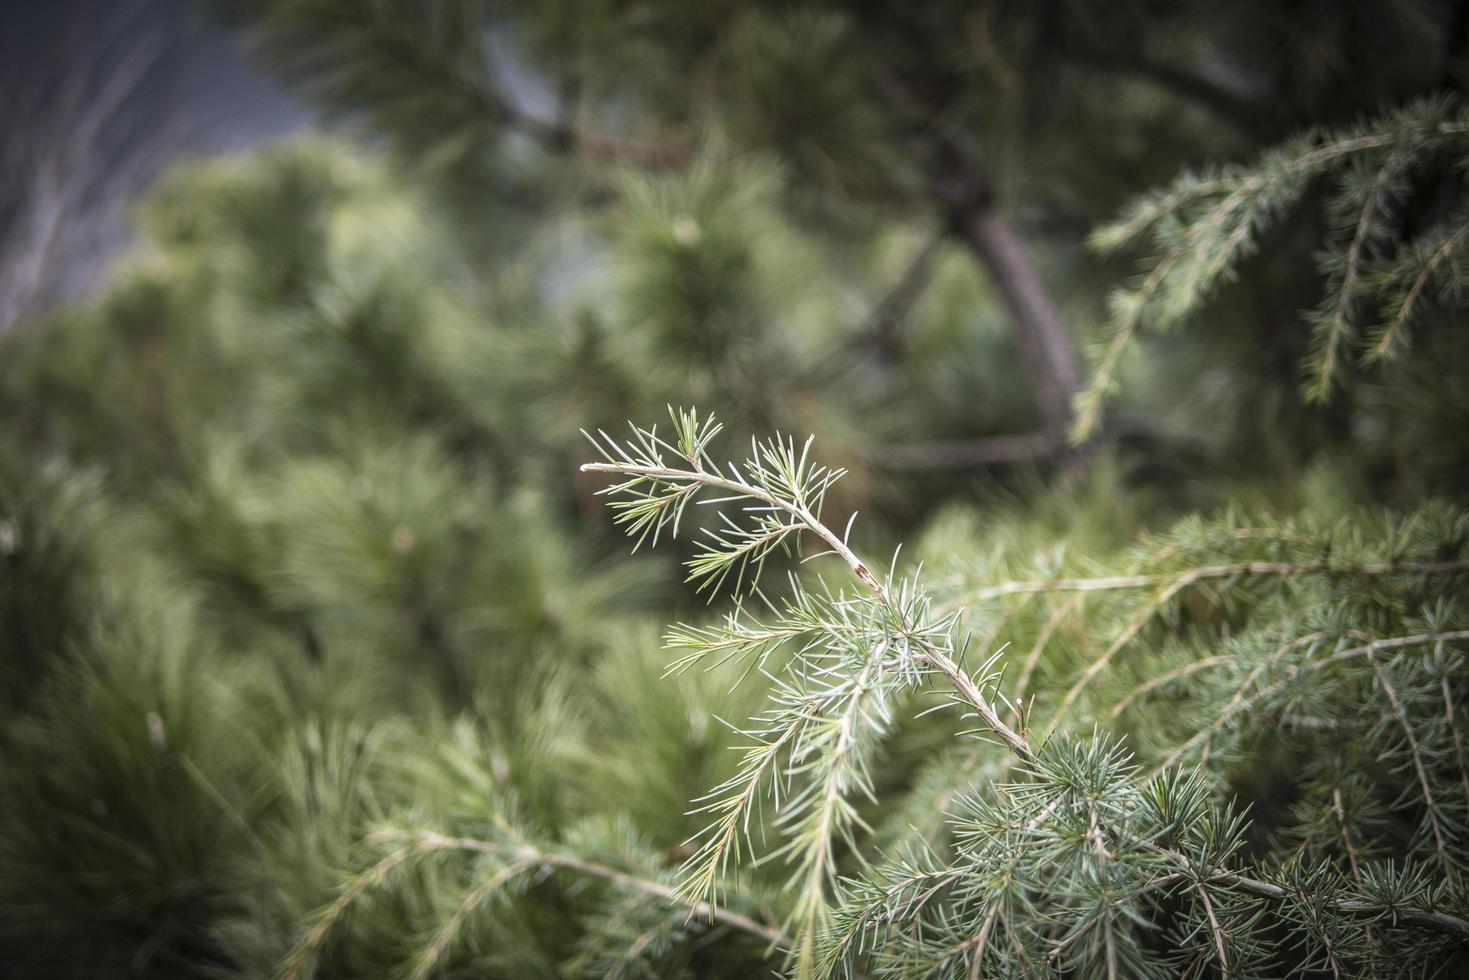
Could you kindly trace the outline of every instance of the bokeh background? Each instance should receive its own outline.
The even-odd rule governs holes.
[[[754,434],[814,434],[819,458],[849,471],[826,505],[866,552],[925,566],[957,598],[1006,578],[1123,572],[1159,540],[1204,562],[1237,558],[1233,528],[1309,525],[1312,537],[1396,561],[1391,512],[1446,529],[1469,493],[1469,335],[1464,329],[1464,254],[1452,253],[1398,357],[1376,360],[1349,343],[1320,398],[1320,308],[1349,235],[1331,203],[1348,167],[1270,209],[1185,321],[1125,345],[1096,425],[1076,434],[1074,406],[1116,335],[1116,291],[1144,281],[1157,247],[1100,251],[1090,237],[1143,195],[1185,175],[1253,165],[1294,136],[1312,141],[1415,104],[1453,117],[1469,77],[1469,4],[1444,0],[1193,3],[752,3],[340,0],[7,2],[0,6],[0,893],[0,973],[34,977],[273,976],[389,823],[471,834],[504,824],[663,881],[700,821],[688,804],[731,772],[739,738],[722,723],[757,711],[764,689],[719,673],[663,678],[662,624],[714,615],[680,571],[696,533],[632,558],[580,464],[592,453],[580,433],[662,420],[671,404],[717,412],[735,456]],[[452,976],[755,975],[765,950],[748,936],[649,933],[644,905],[609,914],[586,888],[548,876],[458,923],[465,935],[429,967]],[[409,976],[437,925],[464,906],[471,861],[419,865],[367,899],[321,950],[321,976]],[[1086,605],[1041,606],[972,612],[977,642],[1041,658],[1037,683],[1062,691],[1117,618]],[[1462,147],[1434,147],[1388,190],[1371,262],[1463,222]],[[1267,601],[1194,594],[1137,633],[1153,652],[1219,643]],[[938,778],[942,724],[916,721],[886,759],[879,782],[899,795]],[[1231,774],[1267,828],[1300,796],[1297,768],[1275,780]],[[1437,582],[1383,601],[1382,623],[1453,593]],[[753,875],[751,908],[780,917],[779,868]],[[873,813],[874,839],[891,844],[919,819],[900,807]],[[1448,529],[1411,545],[1453,560],[1464,542]],[[1366,300],[1342,321],[1369,335]]]

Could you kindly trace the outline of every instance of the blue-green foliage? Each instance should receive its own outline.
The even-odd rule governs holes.
[[[138,210],[137,235],[104,284],[61,309],[28,312],[0,349],[0,974],[54,977],[520,977],[1457,975],[1465,966],[1469,606],[1464,291],[1463,108],[1436,96],[1378,113],[1377,100],[1435,88],[1458,71],[1438,4],[1361,0],[1321,44],[1316,6],[1012,4],[770,4],[403,0],[214,0],[243,20],[264,63],[359,142],[314,137],[169,172]],[[1040,414],[1010,277],[1028,271],[1078,345],[1112,337],[1080,412],[1086,428],[1115,380],[1123,407],[1074,453],[1052,432],[1021,464],[945,475],[914,471],[941,440],[1026,435]],[[1119,271],[1081,247],[1087,228],[1192,163],[1201,168],[1135,203],[1097,242],[1146,248],[1144,279],[1103,302]],[[669,404],[717,407],[725,426],[690,411],[621,442],[626,419],[662,419]],[[626,559],[617,524],[644,546]],[[1371,109],[1365,123],[1311,129]]]

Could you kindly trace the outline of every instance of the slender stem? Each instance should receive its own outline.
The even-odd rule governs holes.
[[[1382,666],[1378,663],[1373,650],[1368,650],[1367,658],[1380,685],[1388,698],[1394,714],[1402,729],[1408,746],[1424,802],[1426,816],[1441,860],[1449,864],[1444,835],[1440,825],[1442,819],[1439,807],[1434,798],[1429,777],[1423,762],[1420,745],[1395,686],[1391,682]]]
[[[1461,243],[1465,236],[1469,234],[1469,223],[1466,223],[1441,243],[1434,251],[1405,295],[1401,304],[1369,354],[1372,359],[1384,359],[1392,349],[1397,335],[1405,325],[1437,268]]]
[[[432,832],[409,833],[403,846],[351,880],[292,951],[282,975],[283,980],[296,980],[305,974],[333,925],[356,899],[410,859],[437,852],[456,850],[484,853],[510,859],[512,863],[469,894],[420,959],[415,977],[430,973],[470,909],[484,900],[492,889],[515,875],[538,866],[556,867],[598,878],[688,909],[690,918],[702,918],[727,925],[763,940],[778,949],[793,949],[793,941],[778,929],[738,913],[701,901],[690,901],[680,896],[674,888],[570,855],[545,851],[525,843],[503,844],[474,838],[452,837]],[[400,835],[390,832],[389,839]]]
[[[1469,922],[1456,916],[1412,907],[1403,907],[1390,910],[1401,921],[1451,934],[1469,943]],[[1272,901],[1284,901],[1291,897],[1286,889],[1270,883],[1221,869],[1212,876],[1212,880],[1234,888],[1239,891]],[[1337,911],[1353,914],[1377,915],[1384,911],[1383,905],[1363,900],[1347,900],[1333,903]],[[1178,852],[1144,842],[1138,842],[1141,847],[1184,867],[1189,867],[1188,859]]]
[[[419,958],[408,980],[427,980],[434,972],[443,956],[460,932],[469,915],[508,881],[536,867],[540,862],[523,860],[508,865],[489,877],[465,896],[448,920],[439,928],[430,944]]]
[[[1243,574],[1265,575],[1334,574],[1346,576],[1429,575],[1469,573],[1469,559],[1428,563],[1394,562],[1363,564],[1320,562],[1297,563],[1256,561],[1200,567],[1181,574],[1150,574],[1087,578],[1030,580],[1005,582],[969,593],[953,601],[968,603],[985,601],[1017,594],[1060,592],[1085,592],[1139,589],[1184,579],[1186,584]]]
[[[1449,683],[1448,671],[1444,671],[1440,676],[1440,685],[1444,702],[1444,720],[1453,742],[1465,799],[1469,801],[1469,764],[1466,759],[1464,739],[1454,719],[1455,713],[1455,705]],[[1435,659],[1442,668],[1444,642],[1440,640],[1435,649]]]
[[[929,237],[915,254],[890,290],[872,309],[866,321],[855,333],[849,342],[850,346],[874,352],[885,365],[897,361],[903,346],[900,332],[904,322],[918,304],[931,280],[936,258],[947,237],[941,232]]]
[[[1195,661],[1165,672],[1140,685],[1118,702],[1109,713],[1107,719],[1109,723],[1114,721],[1136,700],[1173,681],[1182,679],[1202,670],[1231,663],[1234,658],[1220,655]]]
[[[801,500],[783,498],[744,481],[709,472],[696,456],[689,459],[693,469],[634,463],[584,463],[581,471],[632,475],[676,483],[692,482],[745,496],[792,515],[846,563],[856,578],[892,611],[907,633],[921,647],[923,658],[948,679],[960,697],[974,709],[988,728],[1023,762],[1034,763],[1037,759],[1025,736],[1008,727],[970,677],[953,660],[916,633],[916,628],[885,584],[874,575],[867,564],[847,545],[844,539],[818,519]],[[1314,669],[1374,652],[1442,640],[1469,639],[1469,630],[1376,641],[1339,653],[1310,665]],[[1399,920],[1445,932],[1469,941],[1469,921],[1444,913],[1409,907],[1391,910]],[[1217,867],[1210,878],[1243,892],[1275,901],[1289,899],[1289,893],[1282,887]],[[1355,914],[1380,914],[1384,909],[1376,903],[1354,900],[1334,903],[1338,911]],[[1136,844],[1187,869],[1192,865],[1183,853],[1139,840]],[[1273,655],[1276,659],[1313,636],[1295,641]],[[697,903],[697,912],[717,915],[717,911],[705,903]],[[1160,769],[1175,761],[1179,753],[1173,754]],[[1175,581],[1168,591],[1175,591],[1183,586]],[[656,883],[645,883],[661,889]]]
[[[420,840],[436,848],[468,850],[513,857],[600,878],[622,887],[686,907],[693,917],[710,919],[743,931],[782,949],[794,948],[792,939],[776,928],[759,922],[747,916],[701,901],[689,901],[681,897],[676,889],[663,883],[634,876],[602,864],[574,856],[545,851],[525,845],[504,845],[472,838],[455,838],[433,833],[419,834]]]
[[[1361,877],[1357,853],[1352,841],[1341,793],[1339,787],[1332,787],[1332,806],[1333,814],[1338,824],[1339,834],[1343,843],[1351,872],[1354,880],[1360,883]]]
[[[1074,611],[1080,600],[1080,596],[1073,596],[1070,600],[1058,606],[1042,628],[1025,659],[1013,693],[1015,706],[1012,712],[1012,724],[1019,724],[1023,707],[1023,700],[1028,692],[1030,682],[1038,665],[1043,652],[1060,626]]]
[[[1048,736],[1087,686],[1105,669],[1116,654],[1130,643],[1153,618],[1155,614],[1193,580],[1185,576],[1165,589],[1135,617],[1107,649],[1084,670],[1082,674],[1064,696],[1052,717],[1047,729]]]
[[[996,902],[985,916],[980,929],[969,944],[973,948],[972,957],[967,974],[967,980],[980,980],[982,973],[982,966],[984,954],[991,931],[1000,910],[1000,904]]]
[[[1312,387],[1314,394],[1324,399],[1329,393],[1336,373],[1337,361],[1353,332],[1350,314],[1359,289],[1364,255],[1374,215],[1378,212],[1387,184],[1399,171],[1402,152],[1390,157],[1379,170],[1366,196],[1345,261],[1345,268],[1330,327],[1324,342],[1324,350],[1316,367],[1317,378]]]
[[[1025,736],[1007,725],[980,689],[955,661],[917,633],[916,627],[885,585],[839,535],[819,520],[803,503],[781,498],[750,484],[711,473],[694,461],[694,470],[630,463],[586,463],[581,466],[581,471],[636,475],[671,481],[690,481],[744,495],[794,516],[844,561],[857,579],[892,611],[907,635],[919,645],[924,659],[948,680],[964,701],[973,708],[987,728],[1023,761],[1033,762],[1035,757]]]
[[[1196,885],[1196,891],[1200,895],[1208,920],[1222,975],[1228,977],[1230,972],[1224,939],[1223,930],[1217,918],[1211,901],[1208,896],[1207,889]]]

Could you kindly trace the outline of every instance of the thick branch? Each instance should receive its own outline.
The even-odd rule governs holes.
[[[1012,338],[1031,382],[1036,403],[1048,430],[1064,431],[1071,417],[1071,399],[1081,383],[1080,360],[1060,313],[1026,243],[995,208],[994,193],[980,165],[952,134],[936,132],[928,171],[930,190],[953,234],[971,250],[998,291],[1010,317]]]
[[[894,73],[880,73],[875,82],[910,124],[904,138],[924,148],[928,191],[946,225],[973,253],[1000,294],[1011,320],[1011,334],[1031,382],[1036,404],[1048,430],[1065,431],[1071,417],[1071,401],[1081,382],[1080,360],[1059,311],[1028,247],[1010,224],[996,211],[994,191],[980,162],[938,118],[946,98],[940,93],[925,97]]]
[[[1060,314],[1027,246],[1010,224],[988,206],[956,215],[956,233],[971,248],[997,287],[1012,318],[1012,337],[1029,373],[1036,401],[1048,428],[1063,432],[1070,420],[1072,397],[1080,385],[1079,359]]]

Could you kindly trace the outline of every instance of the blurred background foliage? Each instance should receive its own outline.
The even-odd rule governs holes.
[[[1305,399],[1320,251],[1339,241],[1312,185],[1299,212],[1274,224],[1187,328],[1162,332],[1126,351],[1099,431],[1079,446],[1063,437],[1088,353],[1108,336],[1108,295],[1146,254],[1097,255],[1086,237],[1138,196],[1187,170],[1249,161],[1291,135],[1351,123],[1426,95],[1457,98],[1468,79],[1469,5],[1443,0],[1263,3],[768,3],[214,0],[199,11],[239,31],[257,59],[330,120],[320,131],[250,152],[171,168],[135,207],[135,238],[88,296],[28,308],[0,338],[0,956],[13,976],[268,976],[281,969],[312,920],[394,844],[384,826],[514,841],[667,882],[695,828],[688,803],[735,772],[739,739],[721,720],[750,717],[765,682],[714,671],[665,679],[656,623],[703,615],[675,562],[691,545],[628,560],[579,463],[589,452],[579,432],[663,417],[669,404],[716,408],[740,445],[755,433],[815,433],[821,459],[852,470],[827,503],[873,553],[910,539],[905,559],[955,574],[953,595],[1010,577],[1166,570],[1156,537],[1175,523],[1202,563],[1228,560],[1217,527],[1304,520],[1360,559],[1402,560],[1374,512],[1469,505],[1469,339],[1458,294],[1445,290],[1415,328],[1406,357],[1367,364],[1324,406]],[[449,849],[403,865],[343,914],[314,961],[319,976],[759,975],[766,944],[719,923],[691,923],[638,891],[546,861],[483,908],[465,903],[484,856]],[[1039,605],[970,624],[984,642],[1041,652],[1035,687],[1060,693],[1129,611]],[[875,840],[897,841],[935,816],[923,793],[952,766],[944,720],[912,721],[882,761],[878,780],[899,801],[871,815]],[[1276,614],[1279,595],[1197,596],[1143,633],[1159,672]],[[1444,152],[1413,172],[1384,232],[1408,242],[1460,206],[1463,153]],[[1323,607],[1361,602],[1397,623],[1464,589],[1463,576],[1398,593],[1309,596]],[[1269,791],[1237,782],[1263,828],[1285,827],[1303,762],[1277,761]],[[736,910],[766,923],[784,915],[778,866],[741,883]],[[1408,549],[1421,561],[1456,559],[1466,545],[1462,524],[1422,519],[1445,530]],[[1168,744],[1168,719],[1123,720],[1145,746]],[[442,925],[460,913],[453,941],[427,962]]]

